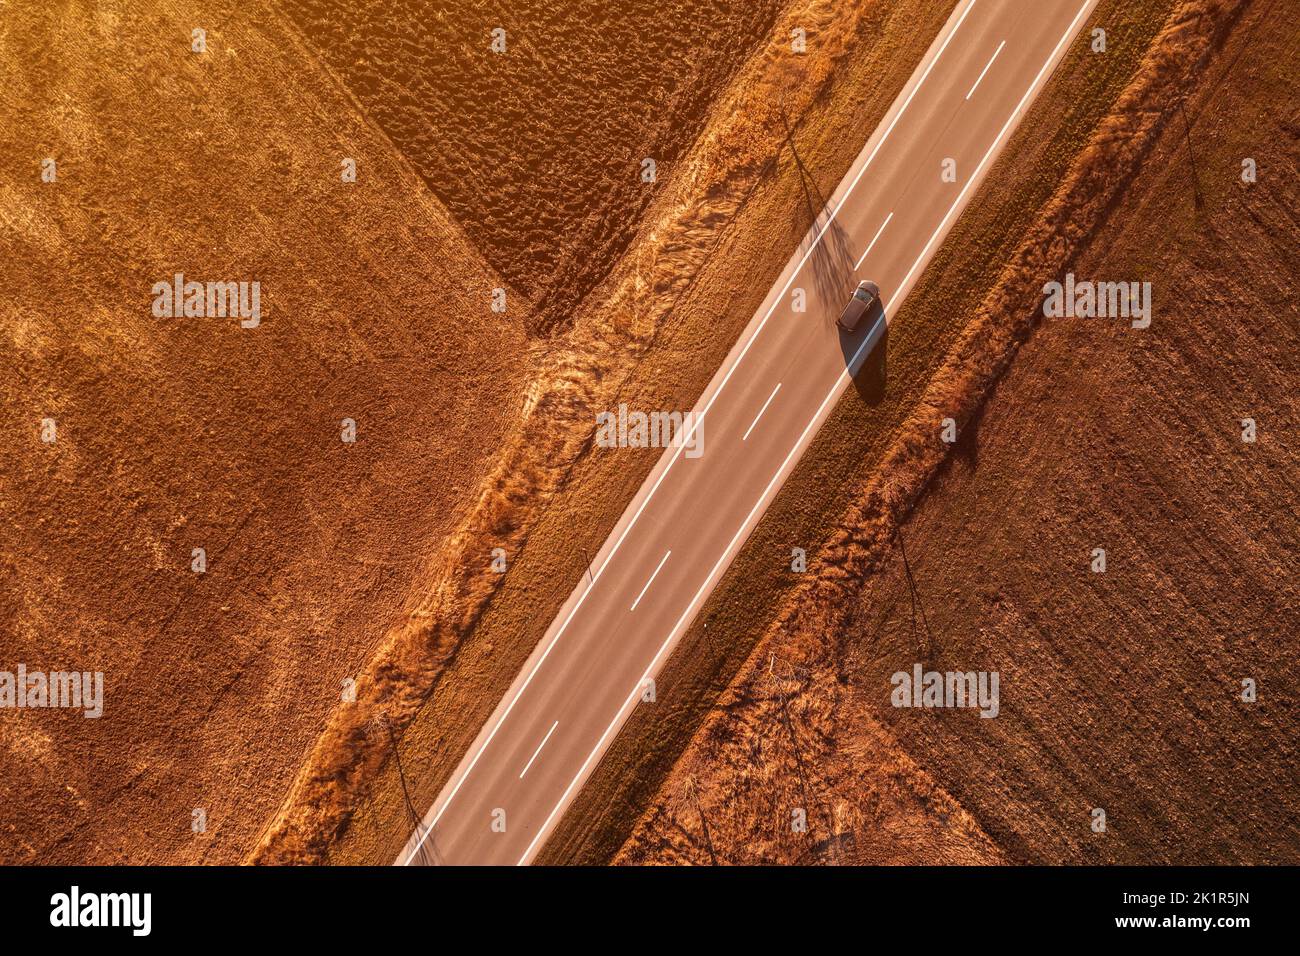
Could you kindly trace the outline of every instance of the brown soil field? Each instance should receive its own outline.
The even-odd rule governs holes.
[[[462,553],[446,555],[443,581],[376,659],[358,708],[333,725],[302,774],[292,799],[253,858],[258,861],[388,862],[397,856],[416,814],[426,810],[584,569],[584,552],[595,552],[655,460],[649,452],[638,462],[586,453],[596,411],[626,401],[653,408],[690,407],[757,307],[766,289],[810,224],[820,200],[842,176],[862,144],[838,131],[874,127],[953,6],[921,0],[846,5],[826,0],[792,0],[762,46],[719,97],[702,134],[657,196],[626,255],[576,311],[571,331],[555,340],[532,387],[520,438],[506,447],[470,521],[461,527]],[[483,575],[478,569],[484,540],[502,544],[512,557],[508,575]],[[398,729],[403,780],[386,740],[369,738],[362,732],[373,717],[388,720]],[[803,25],[811,38],[807,56],[790,56],[789,35],[794,24]],[[794,129],[802,170],[787,141],[786,122]]]
[[[1300,41],[1275,2],[1180,2],[1110,119],[1102,124],[1034,225],[1010,233],[1023,247],[991,283],[974,286],[985,303],[884,461],[863,475],[814,572],[765,622],[750,660],[665,781],[616,859],[622,862],[929,862],[997,857],[1015,863],[1295,863],[1300,855],[1294,668],[1298,626],[1297,426],[1300,422],[1296,185]],[[1153,323],[1144,331],[1112,319],[1035,319],[1033,264],[1067,267],[1080,276],[1153,283]],[[990,721],[970,712],[891,708],[891,675],[917,663],[934,670],[995,670],[1001,674],[1001,713]],[[821,457],[853,450],[847,431],[833,427],[792,480],[796,491]],[[896,317],[900,330],[958,302],[937,289]],[[936,441],[938,414],[951,408],[963,425],[952,455]],[[1031,122],[1001,161],[1012,174],[1043,130]],[[976,253],[979,213],[947,247]],[[1071,63],[1035,110],[1066,102]],[[726,640],[737,625],[724,602],[708,621]],[[996,171],[985,212],[1018,181]],[[790,808],[807,808],[809,833],[790,833]],[[1243,443],[1241,418],[1259,422],[1257,441]],[[737,603],[757,584],[742,577],[729,592]],[[1240,179],[1247,156],[1258,163],[1258,182]],[[1096,547],[1108,552],[1104,574],[1089,567]],[[1257,701],[1241,699],[1247,677],[1259,687]],[[1092,830],[1096,808],[1106,811],[1106,832]],[[911,791],[899,800],[900,764]]]
[[[655,160],[657,182],[666,178],[700,132],[713,98],[769,31],[783,0],[673,0],[612,4],[604,0],[516,0],[507,4],[468,0],[276,0],[459,221],[492,265],[533,304],[527,322],[535,333],[567,326],[577,305],[614,266],[626,250],[657,190],[641,181],[642,160]],[[493,30],[504,29],[504,52],[493,51]]]
[[[0,30],[0,326],[5,339],[0,420],[8,440],[0,474],[0,669],[103,671],[105,713],[97,720],[70,711],[6,709],[0,716],[0,861],[5,863],[236,862],[245,854],[342,695],[342,682],[359,673],[388,624],[399,615],[432,550],[467,505],[491,454],[515,424],[529,365],[523,322],[491,313],[489,292],[501,282],[413,169],[353,104],[277,13],[252,3],[9,3]],[[233,318],[155,318],[152,285],[179,272],[194,280],[260,281],[262,324],[246,330]],[[357,159],[358,182],[341,182],[342,157]],[[193,28],[206,28],[206,53],[191,51]],[[206,572],[191,570],[193,548],[206,549]],[[356,421],[356,443],[342,441],[343,419]],[[41,180],[46,157],[57,160],[54,182]],[[192,831],[196,808],[207,814],[204,832]],[[55,421],[55,441],[43,442],[44,419]]]

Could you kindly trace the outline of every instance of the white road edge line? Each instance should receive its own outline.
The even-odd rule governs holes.
[[[691,437],[770,318],[815,250],[836,216],[869,167],[977,1],[971,0],[889,125],[803,257],[766,314],[699,415],[694,416],[689,431],[676,448],[669,462],[600,567],[589,580],[589,585],[575,604],[535,665],[459,779],[403,865],[409,865],[439,821],[528,686],[612,559],[686,446],[690,444]]]
[[[984,68],[975,83],[967,94],[965,99],[969,100],[978,87],[996,59],[1006,44],[1006,40],[1002,40],[995,52]]]
[[[539,745],[519,775],[519,780],[523,778],[538,756],[548,740],[558,726],[558,720],[556,720]]]
[[[668,550],[665,554],[652,574],[631,606],[630,610],[634,611],[666,562],[671,554],[671,550]]]
[[[742,437],[742,442],[746,440],[759,420],[765,412],[781,387],[781,383],[778,383]]]
[[[888,215],[860,258],[857,262],[854,268],[855,273],[860,268],[863,262],[874,246],[893,216],[892,210]]]
[[[626,700],[553,809],[516,865],[525,865],[578,784],[583,779],[595,757],[603,750],[607,739],[622,723],[625,711],[641,696],[642,688],[676,638],[678,632],[691,615],[696,605],[772,491],[778,480],[825,409],[851,378],[846,370],[841,372],[836,382],[745,520],[663,643],[630,696]],[[978,180],[984,167],[1035,90],[1062,47],[1075,32],[1079,21],[1096,0],[1084,0],[1083,5],[1006,122],[968,181],[898,288],[903,289],[939,235],[973,183]],[[873,337],[867,337],[847,367],[852,367],[868,347],[874,344]]]

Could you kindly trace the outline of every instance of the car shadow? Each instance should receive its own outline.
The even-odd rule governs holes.
[[[888,325],[881,304],[877,301],[854,333],[846,333],[837,327],[843,357],[857,393],[870,406],[874,407],[880,404],[886,394],[887,379]]]

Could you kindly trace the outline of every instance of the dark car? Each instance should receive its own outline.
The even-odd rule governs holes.
[[[873,282],[869,281],[861,281],[837,322],[838,326],[846,333],[853,333],[878,300],[880,295],[879,287]]]

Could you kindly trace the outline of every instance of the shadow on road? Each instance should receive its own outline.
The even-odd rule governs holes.
[[[815,227],[804,241],[806,247],[819,233],[823,236],[812,252],[809,263],[811,270],[814,295],[813,300],[826,305],[829,310],[836,311],[836,305],[845,302],[856,286],[852,255],[850,251],[847,233],[837,220],[828,222],[831,213],[825,209],[817,216]]]
[[[805,251],[812,245],[810,262],[815,301],[821,304],[833,322],[857,285],[856,270],[847,232],[836,219],[799,154],[791,128],[783,115],[787,143],[797,167],[806,205],[813,222],[803,242]],[[886,387],[887,325],[881,305],[878,301],[857,331],[851,334],[838,330],[846,364],[859,395],[870,406],[878,405],[884,396]]]
[[[867,405],[874,407],[882,401],[886,392],[887,376],[888,325],[878,301],[865,320],[853,334],[847,334],[839,330],[841,348],[845,363],[857,392]]]
[[[803,163],[790,127],[784,116],[786,141],[796,166],[805,204],[811,223],[800,247],[809,255],[813,289],[813,301],[825,304],[829,308],[845,300],[856,285],[854,278],[854,261],[847,232],[833,216],[833,211],[818,186],[815,178]]]

